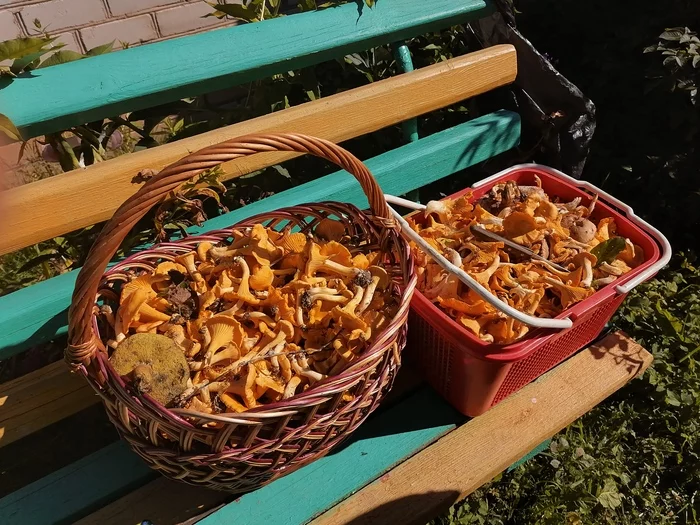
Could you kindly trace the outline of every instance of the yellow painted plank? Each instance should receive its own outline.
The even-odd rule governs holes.
[[[160,169],[193,151],[248,133],[272,131],[290,131],[309,134],[339,142],[409,119],[512,82],[517,72],[515,51],[512,46],[499,45],[362,87],[152,149],[126,155],[76,171],[66,173],[6,191],[1,197],[5,211],[0,233],[0,255],[107,219],[124,200],[137,191],[140,185],[131,181],[143,168]],[[229,179],[289,159],[294,155],[285,153],[254,156],[237,160],[224,166],[225,178]]]
[[[624,334],[618,332],[573,357],[481,416],[471,420],[311,522],[315,525],[423,524],[484,484],[539,444],[573,422],[646,369],[652,361],[652,355]]]
[[[85,380],[78,376],[70,373],[64,362],[60,361],[0,385],[0,448],[90,406],[99,400]]]

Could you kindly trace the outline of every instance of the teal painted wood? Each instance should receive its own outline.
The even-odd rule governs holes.
[[[322,62],[357,51],[407,38],[485,16],[492,11],[491,0],[443,0],[436,2],[421,0],[381,0],[372,10],[365,8],[358,14],[358,5],[353,2],[339,7],[274,19],[260,23],[246,24],[133,48],[49,68],[39,69],[15,79],[0,81],[0,107],[27,138],[65,129],[75,125],[241,84],[257,79]]]
[[[371,418],[354,433],[349,443],[316,462],[265,487],[242,497],[203,521],[207,525],[221,523],[241,525],[301,524],[326,510],[453,429],[465,419],[428,387],[423,387],[400,403]],[[5,497],[0,500],[0,523],[36,525],[74,522],[158,476],[123,442],[117,442]],[[413,417],[420,412],[421,418]]]
[[[157,474],[147,467],[145,463],[122,442],[118,442],[106,447],[23,488],[5,497],[0,500],[0,523],[7,524],[35,525],[71,523],[155,478]]]
[[[409,72],[414,70],[411,54],[409,49],[405,43],[401,42],[402,43],[395,43],[392,47],[394,57],[403,72]],[[413,142],[419,139],[417,118],[412,118],[402,123],[404,138],[407,142]]]
[[[378,156],[366,162],[386,192],[397,195],[403,194],[487,159],[517,145],[520,133],[520,120],[517,114],[506,111],[499,111],[435,134]],[[0,359],[4,359],[32,345],[49,340],[66,332],[67,312],[77,272],[74,271],[18,291],[0,298]],[[358,184],[345,172],[341,171],[283,192],[240,209],[205,222],[201,228],[192,228],[192,233],[227,227],[251,215],[300,203],[333,200],[352,203],[361,207],[367,207],[367,202]]]
[[[551,438],[544,441],[523,457],[519,460],[507,468],[507,472],[510,472],[514,470],[539,454],[545,450],[548,449],[551,442]]]
[[[271,484],[238,499],[201,521],[199,525],[260,525],[302,525],[335,505],[456,427],[464,418],[453,409],[428,387],[424,387],[405,401],[368,422],[357,431],[351,443],[340,451],[329,455]]]

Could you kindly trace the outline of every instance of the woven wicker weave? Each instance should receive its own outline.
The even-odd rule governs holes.
[[[78,277],[69,314],[69,343],[65,359],[74,370],[84,375],[102,399],[110,419],[127,442],[152,468],[169,477],[197,485],[238,493],[254,489],[294,470],[326,454],[364,421],[391,387],[400,364],[400,352],[405,343],[407,314],[415,283],[412,254],[395,226],[380,188],[364,164],[344,149],[325,140],[294,134],[266,134],[238,138],[199,151],[168,167],[150,180],[118,209],[96,240]],[[128,270],[150,270],[157,264],[191,250],[202,240],[216,242],[230,239],[232,230],[260,223],[279,229],[290,222],[306,233],[327,215],[342,220],[351,234],[350,252],[380,250],[383,255],[383,264],[393,278],[392,289],[400,304],[398,313],[364,353],[342,372],[285,401],[259,407],[240,414],[205,415],[180,409],[167,409],[148,396],[135,397],[110,365],[105,345],[100,336],[95,311],[97,302],[114,302],[118,295],[118,285],[127,279]],[[236,158],[268,151],[292,151],[313,154],[335,163],[355,176],[366,193],[372,212],[367,215],[353,206],[339,203],[325,203],[296,206],[253,217],[231,228],[172,243],[165,243],[130,257],[105,272],[106,266],[129,231],[148,211],[182,183],[205,170]],[[204,427],[211,422],[218,423],[217,428]]]

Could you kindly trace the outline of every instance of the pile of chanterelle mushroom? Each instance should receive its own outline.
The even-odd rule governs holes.
[[[460,267],[495,295],[522,312],[541,317],[554,317],[566,309],[590,296],[597,290],[645,261],[643,250],[628,239],[616,235],[615,219],[607,218],[594,222],[591,216],[596,204],[595,197],[589,206],[582,206],[580,197],[568,203],[555,202],[541,189],[541,181],[537,178],[535,186],[519,186],[514,180],[498,184],[475,204],[470,203],[470,195],[454,200],[432,201],[425,210],[425,220],[411,221],[412,227],[429,243],[454,264]],[[529,327],[498,311],[465,286],[457,277],[447,272],[413,244],[419,276],[418,289],[464,327],[487,343],[507,344],[523,338]],[[505,247],[503,243],[481,237],[470,228],[477,225],[525,247],[548,261],[537,260]],[[567,271],[557,270],[546,261],[556,263]]]
[[[102,315],[113,329],[110,361],[118,373],[140,393],[147,393],[163,404],[206,413],[241,412],[265,404],[289,398],[329,376],[337,374],[360,355],[393,318],[398,308],[387,273],[381,266],[378,252],[349,251],[343,243],[349,239],[341,222],[324,218],[310,235],[269,229],[260,225],[234,232],[232,244],[215,246],[202,241],[195,250],[158,265],[152,271],[134,275],[122,287],[117,312],[103,306]]]

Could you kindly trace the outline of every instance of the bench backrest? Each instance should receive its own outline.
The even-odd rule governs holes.
[[[493,8],[484,0],[380,0],[372,10],[364,9],[360,17],[355,4],[196,35],[41,70],[31,79],[18,79],[0,91],[0,105],[27,137],[128,111],[246,82],[378,45],[393,42],[487,15]],[[7,219],[0,240],[0,253],[6,253],[108,219],[116,208],[140,186],[131,180],[143,168],[160,169],[193,151],[246,133],[268,131],[296,131],[339,142],[408,120],[514,81],[516,74],[516,56],[512,46],[496,46],[345,92],[240,123],[9,190],[3,195]],[[75,520],[151,479],[153,474],[121,444],[115,443],[7,496],[0,501],[0,522],[66,522]],[[450,175],[516,146],[521,135],[518,115],[501,110],[417,140],[366,161],[386,193],[403,194]],[[0,448],[37,432],[99,401],[85,383],[69,374],[63,363],[55,363],[0,386]],[[65,333],[67,311],[77,271],[70,272],[0,298],[0,360]],[[255,213],[303,202],[338,200],[365,207],[367,201],[355,181],[345,172],[336,172],[210,220],[193,232],[225,227]],[[223,166],[224,180],[289,159],[290,153],[244,158]],[[384,460],[392,464],[440,436],[454,423],[415,435],[405,452],[392,445]],[[356,480],[342,490],[351,493],[364,482]],[[369,480],[378,473],[379,466],[366,475]]]
[[[481,17],[493,10],[491,4],[482,0],[451,0],[434,4],[416,0],[383,0],[359,15],[355,4],[233,27],[118,52],[31,72],[33,78],[18,78],[0,90],[0,104],[25,135],[49,132],[94,119],[248,81],[318,62],[371,46],[394,41]],[[307,133],[338,142],[389,126],[459,101],[514,80],[516,69],[514,50],[508,46],[499,46],[346,92],[148,150],[131,154],[6,191],[3,196],[5,218],[0,237],[0,255],[108,219],[119,205],[139,188],[133,176],[144,168],[159,169],[200,148],[250,132],[274,130]],[[0,359],[63,333],[74,271],[0,298]],[[224,165],[223,181],[291,158],[292,153],[241,159]],[[398,187],[385,183],[386,192],[402,193],[457,171],[454,165],[440,175],[435,171],[411,179],[404,174]],[[513,145],[513,140],[500,141],[492,133],[493,148],[480,144],[483,159]],[[425,142],[413,146],[418,155],[439,163],[440,157]],[[501,116],[488,126],[513,125],[514,115]],[[242,216],[240,212],[216,219],[216,224],[230,224]],[[325,180],[320,198],[328,198],[336,192]],[[304,197],[308,190],[292,190]],[[230,51],[256,49],[255,53]],[[468,155],[463,160],[476,161]]]

